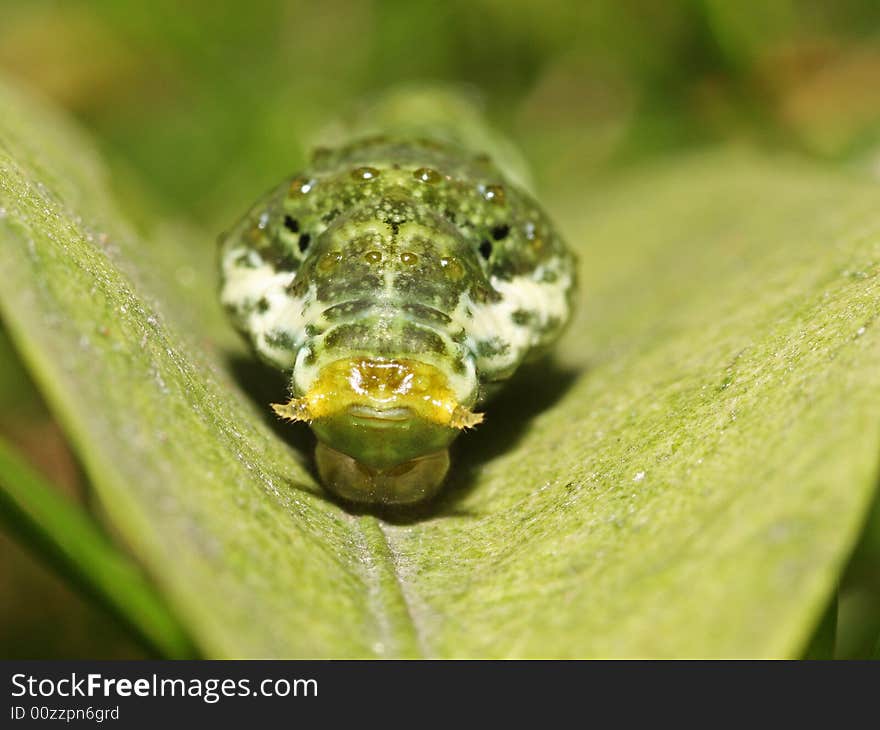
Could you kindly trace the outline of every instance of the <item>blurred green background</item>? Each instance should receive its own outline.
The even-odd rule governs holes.
[[[742,143],[806,157],[880,180],[880,3],[869,0],[818,1],[602,0],[594,2],[483,0],[428,2],[329,0],[320,3],[255,0],[245,3],[0,0],[0,72],[40,91],[71,112],[92,133],[113,170],[115,184],[132,219],[144,226],[151,220],[177,221],[202,228],[206,247],[256,196],[301,165],[313,134],[356,100],[402,82],[445,81],[469,84],[482,96],[489,117],[517,142],[531,162],[542,198],[550,210],[625,171],[700,147]],[[107,615],[74,594],[11,539],[0,534],[0,655],[4,657],[137,657],[144,653]],[[0,433],[73,498],[88,503],[88,486],[65,441],[0,330]],[[841,588],[836,652],[843,657],[869,656],[880,633],[880,512],[875,510]]]

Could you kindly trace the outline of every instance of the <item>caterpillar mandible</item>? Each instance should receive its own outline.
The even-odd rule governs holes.
[[[271,406],[281,418],[308,423],[317,437],[316,464],[324,487],[342,498],[361,503],[412,503],[431,497],[441,487],[449,467],[448,446],[460,432],[481,424],[483,402],[527,359],[553,343],[569,320],[575,288],[575,259],[538,204],[498,159],[469,144],[491,139],[468,105],[455,95],[417,94],[391,96],[367,115],[373,127],[385,128],[334,147],[317,148],[307,169],[286,180],[260,200],[221,241],[221,302],[261,359],[290,374],[290,400]]]

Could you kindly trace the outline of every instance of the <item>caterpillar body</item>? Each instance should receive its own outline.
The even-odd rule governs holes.
[[[455,133],[416,136],[396,128],[388,134],[363,136],[335,148],[317,148],[308,169],[284,181],[259,201],[221,241],[221,301],[261,359],[290,374],[290,401],[272,406],[283,419],[308,422],[317,437],[316,462],[324,487],[349,501],[376,503],[410,503],[428,498],[440,488],[449,466],[448,446],[461,431],[477,426],[484,418],[478,408],[525,360],[554,342],[569,318],[575,286],[574,258],[536,201],[481,151],[469,149]]]

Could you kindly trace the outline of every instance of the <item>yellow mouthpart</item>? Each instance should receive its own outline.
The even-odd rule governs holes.
[[[410,411],[416,416],[431,423],[457,429],[470,428],[482,422],[484,414],[474,413],[460,405],[448,383],[448,378],[436,367],[416,360],[400,359],[388,359],[349,358],[335,361],[324,367],[304,397],[291,399],[287,404],[271,404],[275,413],[288,420],[309,422],[333,416],[350,409],[364,411],[364,417],[379,420],[400,420],[400,414]]]

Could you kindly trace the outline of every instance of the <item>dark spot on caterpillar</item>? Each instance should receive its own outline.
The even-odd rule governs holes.
[[[264,313],[269,310],[270,306],[268,301],[265,297],[261,297],[256,304],[256,308],[259,313]]]
[[[447,347],[442,337],[429,328],[411,323],[407,323],[403,328],[401,332],[401,343],[407,352],[418,353],[429,352],[439,355],[443,355],[447,353]]]
[[[342,259],[342,254],[338,251],[330,251],[323,254],[318,261],[316,265],[317,270],[321,273],[328,273],[334,269]]]
[[[372,180],[379,176],[379,170],[375,168],[367,166],[364,166],[353,169],[350,174],[353,179],[360,181],[367,181]]]
[[[510,227],[505,224],[493,227],[491,231],[492,237],[497,241],[502,240],[507,237],[510,231]]]
[[[502,340],[501,338],[496,336],[486,340],[480,341],[477,345],[477,354],[481,357],[490,358],[505,354],[510,350],[510,345]]]
[[[360,323],[354,324],[346,324],[340,325],[330,331],[325,338],[324,345],[326,348],[331,349],[341,346],[346,346],[356,349],[359,347],[368,347],[372,344],[371,331],[367,325]]]
[[[403,310],[421,320],[442,325],[448,325],[452,320],[448,315],[431,307],[418,303],[412,303],[403,305]]]
[[[484,259],[488,261],[491,256],[493,249],[492,243],[485,239],[480,242],[479,248],[479,252]]]
[[[300,297],[304,296],[308,289],[308,283],[302,276],[298,276],[287,288],[288,292],[295,297]]]
[[[497,301],[502,297],[495,290],[485,286],[475,286],[471,291],[471,296],[474,301],[480,304],[484,304],[491,301]]]
[[[271,266],[277,271],[296,271],[299,266],[299,262],[292,252],[282,245],[278,244],[261,250],[261,257],[263,261]]]
[[[327,320],[332,321],[346,317],[363,311],[369,309],[372,304],[371,299],[359,299],[357,300],[345,302],[331,306],[324,310],[322,314]],[[308,334],[308,325],[306,330]]]
[[[418,180],[430,184],[438,183],[443,177],[435,170],[431,168],[423,167],[414,171],[413,176]]]
[[[314,188],[314,183],[304,176],[298,176],[292,180],[289,189],[289,195],[292,196],[304,195],[309,193]]]
[[[310,243],[311,238],[309,234],[302,234],[299,239],[298,244],[299,249],[301,253],[305,253]]]
[[[288,255],[279,257],[272,262],[277,271],[296,271],[298,268],[298,263],[292,256]]]
[[[488,201],[498,205],[505,205],[505,192],[503,187],[499,185],[487,185],[483,192],[483,197]]]
[[[449,279],[453,281],[458,281],[461,279],[465,272],[462,266],[455,257],[449,256],[447,257],[442,257],[439,261],[441,268]]]
[[[257,256],[257,261],[255,262],[250,255],[250,252],[243,252],[235,258],[235,267],[248,268],[255,268],[263,262]]]
[[[531,311],[520,309],[512,312],[511,319],[515,325],[521,326],[525,326],[537,322],[537,314]]]
[[[295,350],[295,339],[290,333],[283,330],[273,330],[265,335],[265,342],[271,347],[276,349],[291,350]]]
[[[289,232],[294,233],[299,233],[299,225],[298,221],[289,215],[285,215],[283,222],[284,226]]]

